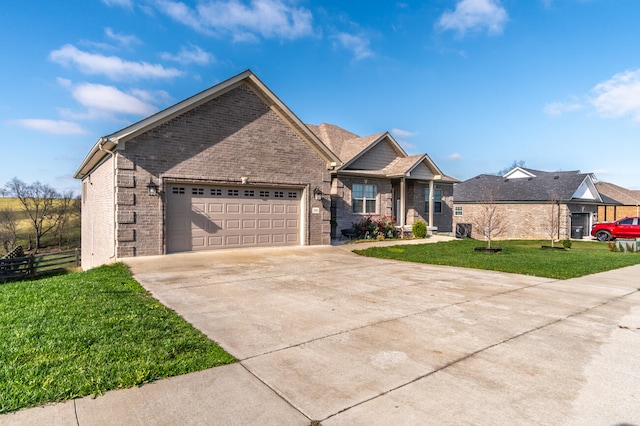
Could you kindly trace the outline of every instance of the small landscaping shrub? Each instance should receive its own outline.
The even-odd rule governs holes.
[[[565,249],[570,249],[572,245],[571,239],[567,238],[566,239],[562,241],[562,244]]]
[[[427,234],[427,227],[425,222],[423,221],[417,221],[413,223],[412,228],[412,233],[415,238],[425,238]]]
[[[388,238],[398,238],[399,231],[396,227],[396,222],[394,218],[387,216],[377,216],[375,217],[369,216],[366,218],[353,224],[357,239],[378,239],[380,240]]]

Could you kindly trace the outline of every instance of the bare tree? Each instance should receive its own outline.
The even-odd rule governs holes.
[[[545,219],[545,226],[544,228],[545,232],[549,237],[551,241],[551,247],[554,247],[555,240],[560,238],[559,234],[560,232],[560,197],[555,191],[551,190],[549,194],[549,205]]]
[[[6,188],[11,195],[17,197],[25,210],[31,223],[35,236],[35,250],[41,248],[41,238],[50,231],[56,228],[60,219],[65,213],[64,209],[58,207],[60,195],[56,190],[47,184],[43,184],[37,181],[32,184],[27,184],[14,177],[10,182],[6,184]]]
[[[80,217],[81,202],[79,197],[74,197],[73,191],[69,191],[62,194],[58,202],[56,207],[59,213],[59,219],[55,231],[58,241],[58,246],[61,251],[63,240],[65,236],[69,239],[67,233],[73,220]]]
[[[497,194],[495,189],[486,189],[482,195],[478,211],[476,211],[472,218],[473,225],[485,238],[487,242],[487,248],[491,248],[492,239],[500,235],[506,231],[508,224],[507,217],[496,202],[497,198]]]
[[[500,170],[497,173],[497,175],[502,176],[506,174],[508,172],[512,170],[517,167],[524,167],[525,163],[525,161],[524,160],[520,160],[518,161],[514,160],[511,166]]]
[[[0,209],[0,239],[6,254],[16,246],[18,225],[18,218],[16,212],[9,208]]]

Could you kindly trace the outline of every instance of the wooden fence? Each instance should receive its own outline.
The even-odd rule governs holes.
[[[62,271],[68,269],[79,267],[81,265],[80,248],[76,249],[41,255],[34,255],[4,259],[0,259],[0,282],[13,279],[28,278],[44,274]]]

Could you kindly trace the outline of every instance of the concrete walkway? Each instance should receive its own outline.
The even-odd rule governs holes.
[[[556,425],[617,424],[640,424],[640,265],[565,281],[468,269],[416,264],[360,257],[349,251],[366,245],[235,250],[132,259],[128,262],[135,276],[152,294],[241,360],[236,364],[163,380],[137,388],[110,392],[96,398],[89,397],[0,416],[0,424],[115,425],[143,424],[308,425],[315,419],[324,425],[449,424],[487,425],[540,424]]]

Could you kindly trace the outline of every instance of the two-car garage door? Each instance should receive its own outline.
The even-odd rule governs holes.
[[[300,243],[301,192],[297,189],[267,188],[243,186],[239,187],[175,184],[167,184],[167,251],[172,252],[258,246],[296,245]]]

